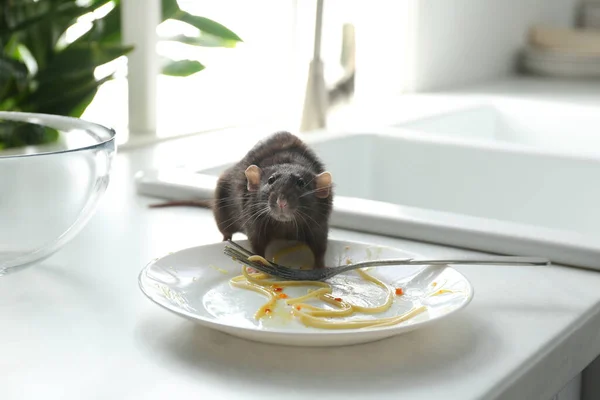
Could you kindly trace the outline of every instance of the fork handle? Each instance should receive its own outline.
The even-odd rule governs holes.
[[[536,257],[502,256],[493,257],[477,258],[472,257],[445,259],[396,259],[365,261],[352,264],[353,267],[383,266],[402,265],[445,265],[460,264],[464,265],[473,264],[511,265],[549,265],[550,261],[547,259]]]

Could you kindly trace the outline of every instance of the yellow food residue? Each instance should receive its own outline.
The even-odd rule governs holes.
[[[431,294],[431,296],[436,296],[447,293],[454,293],[454,291],[447,289],[441,289]]]
[[[273,262],[278,264],[278,260],[284,256],[294,252],[299,251],[304,249],[308,249],[306,245],[302,243],[286,248],[276,253],[273,257]]]
[[[378,314],[389,310],[394,302],[395,292],[389,286],[362,270],[355,270],[366,281],[371,282],[383,289],[386,293],[386,300],[381,306],[365,307],[350,303],[341,298],[331,296],[333,289],[330,284],[318,281],[280,281],[267,274],[259,272],[251,273],[247,266],[242,266],[242,274],[231,279],[230,283],[236,287],[257,292],[267,297],[267,302],[256,311],[255,318],[259,319],[272,314],[278,300],[284,300],[286,305],[290,306],[292,315],[296,317],[306,326],[327,329],[354,329],[368,327],[380,327],[398,324],[426,311],[426,306],[414,307],[406,313],[391,317],[349,320],[335,320],[336,318],[349,317],[356,313],[373,314]],[[312,286],[305,295],[292,298],[282,295],[283,288],[294,286]],[[305,302],[318,299],[333,307],[333,309],[318,307]],[[285,250],[277,254],[273,259],[279,258],[283,252],[288,253],[305,247],[301,245]],[[263,257],[253,256],[252,261],[267,262]]]
[[[257,255],[253,255],[247,258],[251,262],[257,262],[262,264],[263,265],[268,266],[272,266],[272,265],[269,261],[262,257]]]
[[[222,268],[217,267],[213,265],[209,265],[209,267],[223,274],[229,274],[229,271],[226,270]]]

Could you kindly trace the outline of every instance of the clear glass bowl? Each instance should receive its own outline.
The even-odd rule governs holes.
[[[115,132],[105,127],[78,119],[51,115],[14,112],[0,112],[0,144],[4,143],[4,149],[0,149],[0,276],[40,261],[53,254],[79,233],[93,214],[108,185],[112,160],[116,151]],[[30,146],[10,147],[6,146],[8,134],[13,138],[16,129],[20,130],[18,137],[26,139],[41,135],[58,136],[58,139],[46,144]]]

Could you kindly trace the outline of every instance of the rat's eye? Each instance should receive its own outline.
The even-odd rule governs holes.
[[[268,184],[270,184],[270,185],[274,183],[276,179],[276,177],[277,176],[273,175],[269,177],[268,180]]]
[[[297,182],[297,184],[300,188],[304,188],[306,185],[306,184],[303,178],[298,178],[296,184]]]

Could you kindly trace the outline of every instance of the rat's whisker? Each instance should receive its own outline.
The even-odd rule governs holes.
[[[334,187],[334,185],[330,185],[320,188],[316,189],[306,192],[299,196],[299,198],[305,197],[306,196],[317,192],[324,189],[329,189]]]
[[[240,216],[230,218],[224,221],[222,221],[222,223],[226,223],[232,220],[234,220],[222,229],[225,230],[229,228],[238,222],[239,222],[244,219],[244,215],[240,215]]]
[[[302,213],[304,216],[308,218],[318,226],[321,228],[322,228],[322,225],[318,222],[312,217],[306,213]]]
[[[226,229],[234,225],[234,224],[243,220],[245,220],[245,222],[242,226],[243,229],[249,222],[255,218],[259,218],[260,214],[264,212],[264,209],[262,209],[254,210],[250,209],[250,214],[249,216],[247,212],[242,212],[242,213],[237,219],[223,229]],[[260,206],[260,204],[257,205]]]
[[[310,216],[310,214],[315,214],[318,216],[327,217],[327,213],[322,212],[317,209],[306,206],[301,206],[297,208],[304,210],[307,210],[311,213],[304,212],[305,215]]]
[[[269,208],[267,204],[266,206],[260,209],[249,217],[244,226],[249,223],[253,224],[257,221],[263,216],[269,213]]]
[[[299,212],[300,217],[302,218],[305,223],[305,224],[307,227],[310,235],[312,236],[313,234],[311,224],[309,224],[305,217],[307,217],[313,220],[314,221],[309,215],[305,213]],[[317,223],[317,224],[321,229],[321,225]]]
[[[303,217],[301,212],[298,210],[296,214],[295,212],[295,216],[299,217],[302,221],[303,222],[303,226],[306,225],[306,221]],[[303,234],[305,234],[304,229],[302,226],[302,230]]]
[[[301,218],[303,223],[304,221],[304,225],[307,225],[306,220],[302,215],[302,213],[299,209],[297,212],[298,217],[300,217],[300,220]],[[304,229],[301,230],[304,231]]]
[[[312,177],[313,178],[309,180],[306,184],[307,186],[311,183],[316,179],[316,175]]]

